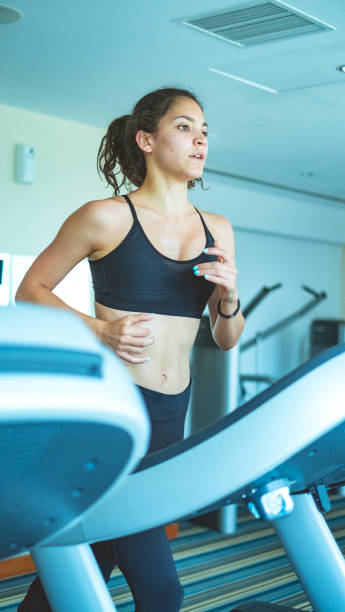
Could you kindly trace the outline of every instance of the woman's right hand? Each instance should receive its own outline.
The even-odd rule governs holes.
[[[143,313],[131,314],[114,320],[102,322],[101,339],[108,346],[122,359],[133,364],[142,364],[149,361],[150,357],[139,357],[145,350],[154,343],[154,339],[149,329],[141,326],[140,323],[143,321],[148,321],[152,319],[154,315]]]

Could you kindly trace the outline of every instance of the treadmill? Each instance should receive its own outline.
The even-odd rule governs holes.
[[[345,483],[345,344],[329,349],[298,368],[234,411],[209,427],[185,440],[146,457],[132,471],[127,470],[118,485],[109,488],[77,517],[35,541],[29,545],[54,612],[87,612],[110,609],[101,603],[96,608],[97,590],[102,591],[102,580],[93,579],[93,568],[78,554],[79,546],[84,551],[89,543],[128,535],[183,518],[189,518],[232,503],[247,503],[255,515],[263,517],[273,525],[302,584],[316,612],[343,612],[345,608],[345,565],[343,557],[322,515],[322,511],[329,508],[327,490]],[[125,392],[133,387],[120,370],[114,381],[114,370],[110,374],[115,387]],[[12,401],[13,410],[21,409],[20,404],[30,400],[31,394],[26,392]],[[66,574],[76,568],[73,580],[68,582],[69,597],[66,602]],[[109,371],[104,367],[100,385],[109,386]],[[46,343],[53,343],[55,327],[51,325]],[[76,380],[71,376],[72,383],[82,391],[85,380]],[[88,351],[96,340],[87,333],[91,345],[82,347]],[[256,610],[264,612],[269,604],[258,604]],[[35,380],[35,376],[44,376],[41,372],[31,372],[29,379]],[[92,605],[87,600],[92,589],[94,597]],[[81,323],[75,319],[75,337]],[[119,363],[112,355],[108,362]],[[252,601],[245,609],[254,610]],[[141,445],[142,456],[147,441]],[[12,385],[7,391],[10,398]],[[8,374],[2,372],[5,381]]]

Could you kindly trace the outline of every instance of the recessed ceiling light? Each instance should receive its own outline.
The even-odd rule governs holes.
[[[0,25],[4,25],[14,23],[20,20],[23,16],[23,14],[18,10],[14,8],[8,6],[2,5],[0,5]]]

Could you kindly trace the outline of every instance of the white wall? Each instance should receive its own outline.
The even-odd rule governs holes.
[[[0,251],[26,255],[37,255],[53,238],[62,222],[70,213],[89,200],[105,197],[111,193],[99,179],[96,168],[96,158],[98,149],[104,130],[70,121],[7,106],[0,105],[0,119],[1,131],[0,154],[1,215],[0,232]],[[14,170],[15,144],[26,144],[34,147],[36,160],[36,179],[33,185],[24,185],[14,182]]]
[[[212,172],[205,171],[204,176],[206,185],[210,189],[203,191],[198,188],[191,196],[194,202],[201,207],[224,215],[229,218],[235,228],[250,230],[260,233],[314,240],[321,243],[345,245],[345,208],[343,204],[281,189],[243,181]]]
[[[340,311],[341,317],[345,318],[345,247],[343,247],[341,251],[341,272],[340,285],[341,289],[340,298],[341,302],[340,307]]]

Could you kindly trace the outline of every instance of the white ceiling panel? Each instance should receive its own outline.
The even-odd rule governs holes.
[[[345,203],[344,164],[345,123],[343,119],[345,102],[345,75],[335,69],[345,62],[345,0],[292,0],[281,4],[330,24],[335,30],[272,41],[252,46],[240,47],[178,23],[180,17],[245,7],[249,1],[231,0],[176,0],[172,3],[155,0],[72,0],[45,0],[11,0],[11,6],[23,13],[23,18],[14,23],[0,26],[0,103],[16,106],[105,128],[114,117],[129,112],[137,100],[147,92],[166,85],[191,88],[204,103],[206,119],[210,127],[209,165],[227,173],[317,194]],[[247,85],[245,79],[278,91],[275,95],[266,90]],[[236,80],[214,72],[210,68],[234,75],[244,80]]]
[[[319,52],[315,54],[315,49],[302,49],[298,51],[258,58],[252,58],[243,62],[230,62],[209,68],[226,77],[232,78],[251,86],[260,86],[274,93],[279,93],[293,90],[332,84],[345,84],[345,74],[337,69],[345,61],[344,53],[345,49],[344,42],[319,46]]]

